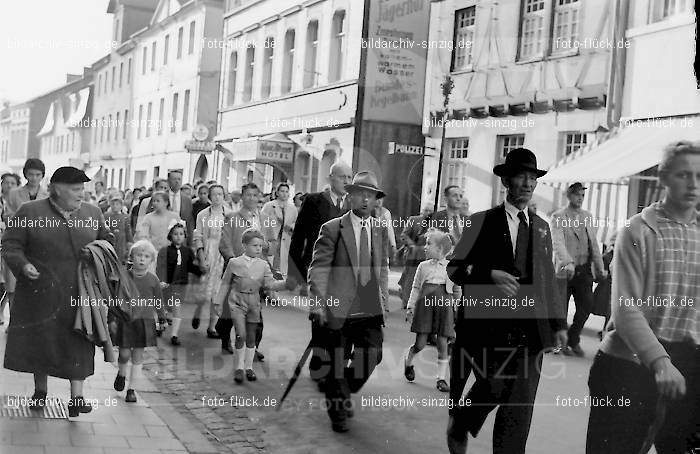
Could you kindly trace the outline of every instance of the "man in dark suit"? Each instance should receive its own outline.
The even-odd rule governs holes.
[[[450,411],[446,442],[451,453],[466,453],[468,432],[476,437],[489,413],[498,406],[493,437],[493,452],[500,454],[524,453],[532,417],[533,405],[540,375],[543,353],[557,342],[566,346],[566,331],[565,306],[554,297],[554,272],[552,260],[552,240],[548,224],[527,207],[539,178],[547,172],[538,169],[535,155],[529,150],[520,148],[511,151],[503,164],[495,166],[493,170],[507,189],[506,201],[497,207],[471,215],[471,226],[465,229],[446,270],[452,281],[463,286],[463,296],[456,319],[456,336],[451,365],[451,398],[454,406]],[[462,400],[462,394],[468,377],[473,369],[477,381]]]
[[[329,190],[318,193],[308,194],[304,199],[299,211],[290,243],[288,265],[288,274],[302,284],[302,293],[306,292],[307,272],[311,262],[314,244],[324,223],[340,216],[347,211],[345,200],[346,193],[345,186],[352,181],[352,170],[347,164],[339,162],[331,166],[328,178]],[[323,330],[312,322],[312,343],[314,350],[309,367],[312,378],[319,383],[319,389],[323,387],[321,366],[322,360],[320,346],[323,342]]]
[[[314,247],[312,261],[308,273],[311,296],[320,303],[311,306],[311,314],[315,322],[327,329],[323,345],[330,358],[325,388],[326,400],[333,430],[339,432],[347,432],[347,418],[352,416],[350,393],[358,392],[381,361],[383,337],[382,327],[384,323],[383,312],[388,300],[389,240],[387,228],[370,216],[377,199],[383,197],[385,193],[378,189],[376,176],[369,171],[357,173],[351,184],[346,186],[349,196],[351,211],[340,217],[324,223]],[[349,365],[346,351],[353,349]]]

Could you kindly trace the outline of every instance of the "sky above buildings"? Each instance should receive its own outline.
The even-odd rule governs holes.
[[[66,74],[82,74],[84,66],[89,66],[110,51],[112,32],[112,15],[106,13],[109,0],[23,0],[17,1],[1,0],[0,5],[0,101],[5,99],[15,102],[22,102],[63,85],[66,81]]]

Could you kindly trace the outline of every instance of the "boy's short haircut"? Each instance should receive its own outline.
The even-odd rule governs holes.
[[[144,251],[150,254],[153,260],[155,260],[157,256],[157,252],[155,248],[151,242],[145,239],[137,241],[133,244],[129,250],[129,258],[132,258],[133,254],[139,251]]]
[[[451,234],[438,229],[431,226],[426,233],[426,241],[428,237],[433,237],[440,248],[446,255],[452,249],[455,243],[453,238]]]
[[[692,141],[682,140],[680,141],[676,141],[669,144],[664,148],[662,158],[658,168],[658,172],[668,172],[672,167],[676,158],[679,156],[686,154],[700,154],[700,141]]]
[[[264,241],[264,238],[262,234],[258,229],[252,228],[248,228],[243,232],[242,239],[242,244],[249,244],[253,239],[258,238]]]

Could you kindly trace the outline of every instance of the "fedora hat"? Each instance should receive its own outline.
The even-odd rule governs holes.
[[[345,190],[349,192],[353,190],[370,190],[375,192],[377,198],[383,198],[386,194],[378,188],[378,185],[376,176],[373,172],[369,171],[360,171],[354,176],[351,184],[345,185]]]
[[[524,148],[517,148],[510,151],[507,155],[504,163],[497,165],[493,168],[493,173],[498,176],[503,177],[510,176],[520,171],[526,170],[534,172],[538,178],[541,177],[548,172],[544,170],[538,169],[536,155],[531,151]]]

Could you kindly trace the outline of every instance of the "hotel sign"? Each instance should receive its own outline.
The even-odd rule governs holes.
[[[263,140],[259,140],[256,161],[261,162],[288,163],[292,164],[293,160],[295,144],[293,143],[282,142]]]

